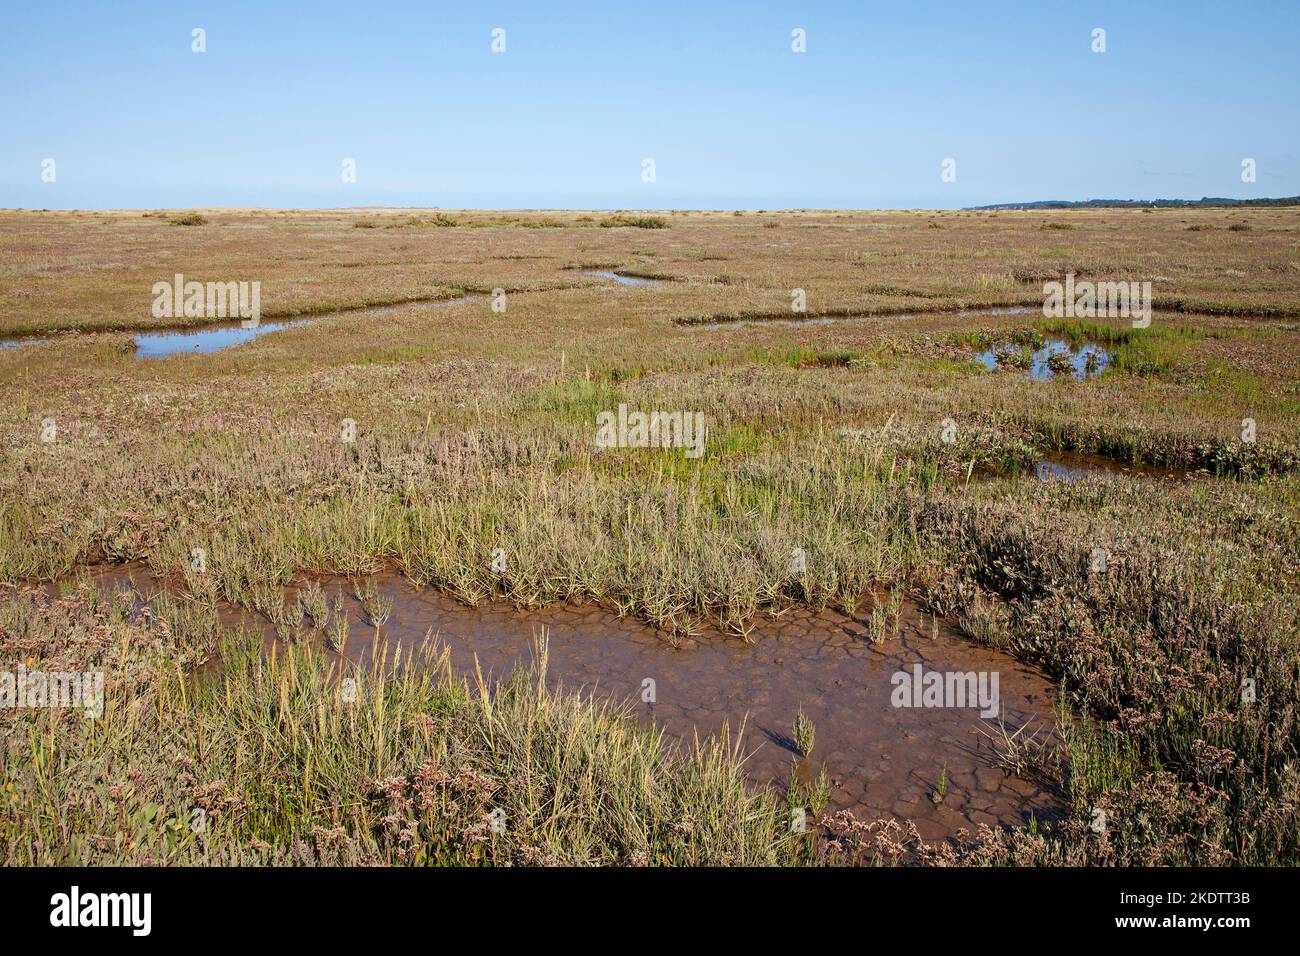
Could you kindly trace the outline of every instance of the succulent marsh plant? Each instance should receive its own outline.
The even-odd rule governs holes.
[[[333,611],[332,620],[326,632],[327,643],[331,649],[340,654],[345,651],[349,633],[349,622],[343,597],[341,593],[336,596]]]
[[[815,726],[800,706],[795,718],[792,730],[792,737],[800,754],[806,758],[810,755],[813,749],[815,740]]]
[[[354,582],[355,594],[370,624],[374,627],[379,628],[387,621],[394,607],[394,602],[392,598],[384,594],[371,579],[367,578]]]

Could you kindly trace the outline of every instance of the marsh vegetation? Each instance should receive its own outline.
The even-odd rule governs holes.
[[[1292,208],[923,213],[671,213],[658,229],[596,213],[207,211],[200,229],[137,213],[0,213],[0,338],[39,337],[0,356],[0,670],[103,667],[108,691],[101,721],[56,711],[0,709],[0,858],[10,863],[198,861],[244,862],[781,863],[938,861],[1101,864],[1294,864],[1300,854],[1300,597],[1300,385],[1300,218]],[[861,623],[861,644],[897,651],[901,616],[920,612],[1050,677],[1062,702],[1050,738],[1007,726],[991,769],[1057,792],[1061,813],[927,841],[900,812],[869,818],[836,804],[832,724],[791,707],[778,726],[817,761],[780,786],[748,777],[737,728],[680,741],[610,700],[551,685],[527,666],[484,682],[432,655],[419,666],[357,670],[355,704],[337,705],[342,661],[402,618],[370,578],[386,570],[466,608],[596,606],[658,630],[662,642],[759,640],[769,621],[827,610]],[[180,271],[199,279],[261,281],[264,319],[319,317],[224,349],[137,362],[132,338],[165,327],[150,315],[150,284]],[[1153,324],[1041,319],[1042,283],[1066,274],[1153,281]],[[619,406],[705,411],[707,451],[594,448],[595,415]],[[147,606],[72,581],[89,566],[135,562],[168,585]],[[1105,352],[1105,365],[1031,379],[1016,359],[1052,340]],[[1117,464],[1106,478],[1036,481],[1037,463],[1076,455]],[[916,773],[948,809],[957,768],[942,759]],[[805,834],[790,833],[789,802],[823,808]],[[223,607],[260,616],[275,642],[232,619]],[[286,598],[305,578],[350,583]],[[660,280],[632,289],[584,270]],[[1160,481],[1156,466],[1195,480]]]

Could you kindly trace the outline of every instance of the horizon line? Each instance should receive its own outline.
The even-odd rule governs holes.
[[[997,211],[1062,211],[1109,205],[1139,207],[1156,206],[1223,208],[1259,206],[1300,206],[1300,194],[1272,197],[1252,197],[1245,199],[1229,197],[1202,197],[1198,199],[1164,198],[1144,199],[1095,198],[1084,200],[1022,200],[956,207],[905,206],[889,207],[847,206],[794,206],[766,208],[731,206],[706,207],[564,206],[457,206],[372,204],[343,206],[265,205],[198,205],[75,207],[44,206],[40,207],[8,206],[0,207],[3,212],[82,212],[105,213],[199,210],[216,212],[275,211],[357,212],[370,211],[455,211],[561,213],[586,212],[618,213],[626,212],[689,213],[743,212],[760,213],[856,212],[928,212],[935,213]]]

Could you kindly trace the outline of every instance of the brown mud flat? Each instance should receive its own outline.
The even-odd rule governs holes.
[[[1042,673],[995,650],[975,644],[910,602],[904,602],[897,635],[873,644],[870,624],[838,611],[794,608],[775,617],[760,615],[748,641],[716,631],[674,642],[647,624],[591,604],[563,604],[522,611],[501,600],[473,609],[440,592],[417,588],[399,574],[383,573],[367,578],[394,606],[382,628],[371,626],[346,577],[315,577],[331,600],[341,593],[350,622],[344,657],[354,665],[368,667],[377,655],[389,661],[400,646],[402,661],[410,661],[434,639],[447,649],[454,674],[505,679],[517,664],[528,665],[543,634],[548,644],[547,681],[554,687],[628,703],[635,717],[685,744],[728,728],[738,732],[749,779],[784,791],[794,770],[805,785],[824,767],[830,788],[827,811],[852,810],[860,819],[895,818],[912,822],[927,842],[951,838],[963,827],[1021,825],[1055,819],[1064,809],[1061,795],[1047,786],[1010,775],[998,766],[995,739],[1028,726],[1022,736],[1054,741],[1056,689]],[[895,672],[913,673],[919,663],[925,672],[997,673],[1001,715],[982,719],[977,706],[899,707],[893,704]],[[146,568],[87,569],[100,588],[151,594],[158,586]],[[226,604],[221,615],[223,624],[261,630],[267,654],[278,643],[263,616]],[[800,707],[816,727],[812,757],[801,758],[791,735]],[[291,608],[303,578],[286,588],[286,607]],[[654,681],[654,704],[642,701],[646,679]],[[933,799],[943,781],[943,800]]]

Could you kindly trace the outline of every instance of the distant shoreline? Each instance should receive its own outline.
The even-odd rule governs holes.
[[[1271,198],[1237,199],[1208,197],[1197,200],[1169,199],[1140,200],[1116,199],[1095,199],[1079,201],[1047,200],[1002,203],[961,207],[874,207],[820,206],[757,208],[741,207],[698,207],[530,206],[508,207],[487,206],[381,205],[323,206],[233,206],[211,205],[131,207],[42,207],[0,206],[0,214],[44,213],[157,215],[203,212],[234,214],[251,213],[323,213],[346,214],[476,213],[554,215],[577,214],[599,215],[620,214],[724,215],[873,214],[903,213],[916,214],[935,214],[986,211],[1028,211],[1119,208],[1124,209],[1161,208],[1287,208],[1300,206],[1300,196]]]
[[[1227,207],[1250,206],[1300,206],[1300,196],[1275,198],[1239,199],[1205,197],[1199,200],[1166,199],[1146,200],[1099,199],[1079,201],[1049,200],[1015,203],[1005,203],[966,207],[967,210],[1055,209],[1149,207]]]

